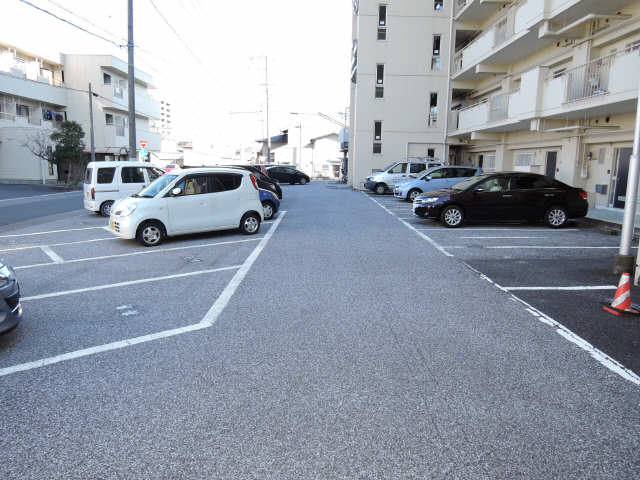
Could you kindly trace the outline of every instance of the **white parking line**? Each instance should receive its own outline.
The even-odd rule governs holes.
[[[608,286],[539,286],[517,287],[501,287],[505,290],[510,291],[568,291],[591,290],[616,290],[617,286],[610,285]]]
[[[155,277],[149,278],[103,285],[71,290],[55,292],[27,297],[22,298],[20,302],[25,302],[63,296],[75,294],[102,290],[122,287],[140,284],[180,278],[232,270],[238,269],[242,266],[240,265],[217,268],[164,276]]]
[[[59,264],[64,263],[64,259],[53,251],[50,247],[46,246],[41,246],[40,249],[55,263]]]
[[[461,239],[533,239],[542,238],[542,237],[520,236],[470,236],[468,237],[458,237]]]
[[[45,247],[53,247],[73,245],[106,241],[121,240],[117,237],[108,237],[106,238],[101,238],[95,239],[61,243],[45,245],[33,245],[21,247],[17,247],[5,249],[0,249],[0,253],[5,252],[25,250],[31,249],[35,249]]]
[[[41,232],[19,234],[1,235],[0,238],[9,238],[29,236],[43,235],[55,233],[69,232],[90,230],[97,229],[101,229],[105,228],[101,226],[99,227],[90,227],[70,229],[56,230]]]
[[[532,231],[544,233],[558,233],[580,231],[580,229],[561,229],[553,230],[555,229],[535,228],[520,228],[516,227],[512,228],[484,228],[466,227],[454,229],[443,227],[434,227],[430,228],[419,229],[421,230],[426,230],[448,232],[452,233],[456,232],[487,231],[507,231],[511,232]]]
[[[92,261],[105,260],[114,258],[161,253],[184,250],[188,249],[201,248],[217,246],[260,241],[263,237],[249,239],[193,245],[160,249],[148,249],[134,252],[101,256],[67,260],[61,264],[68,264]],[[14,270],[21,270],[40,267],[44,267],[54,265],[60,265],[61,263],[57,263],[48,263],[34,264],[14,267]]]
[[[396,214],[392,212],[373,198],[372,197],[368,197],[375,203],[388,213],[396,218],[408,228],[413,231],[439,251],[446,256],[453,257],[454,255],[450,253],[428,236],[424,234],[420,231],[404,220],[400,219]]]
[[[139,344],[179,335],[204,329],[212,326],[218,318],[255,261],[275,232],[286,212],[282,211],[275,223],[248,257],[202,320],[196,324],[146,335],[70,352],[30,362],[15,365],[0,369],[0,377],[39,368],[70,360],[124,348]]]
[[[555,246],[540,245],[536,246],[487,246],[484,248],[491,249],[617,249],[621,247],[617,246],[577,246],[573,245],[569,246]],[[639,247],[631,247],[636,249]]]
[[[75,194],[82,194],[82,192],[80,191],[72,191],[70,192],[65,192],[49,194],[37,195],[30,196],[24,197],[20,197],[4,199],[0,200],[0,202],[5,202],[17,200],[30,199],[36,199],[44,197]]]

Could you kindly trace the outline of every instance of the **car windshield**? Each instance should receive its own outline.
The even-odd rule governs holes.
[[[178,175],[165,174],[157,179],[148,186],[139,192],[136,196],[144,198],[153,198],[160,192],[170,183],[178,177]]]
[[[465,190],[474,184],[484,179],[488,178],[491,174],[487,174],[483,175],[479,175],[468,178],[450,187],[455,190],[461,190],[459,191]]]
[[[390,164],[382,170],[380,171],[385,172],[389,170],[399,162],[394,162]]]
[[[420,180],[426,180],[426,177],[430,175],[432,171],[436,170],[437,169],[441,167],[439,166],[435,167],[432,167],[419,173],[415,176],[420,178]]]

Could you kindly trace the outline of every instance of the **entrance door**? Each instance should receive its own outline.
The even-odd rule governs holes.
[[[554,152],[547,152],[546,163],[546,168],[545,175],[551,178],[555,178],[556,169],[557,161],[557,152],[553,151]]]
[[[616,182],[613,201],[613,208],[624,208],[625,204],[628,175],[629,163],[632,152],[632,148],[623,148],[619,149],[618,148],[617,163]]]

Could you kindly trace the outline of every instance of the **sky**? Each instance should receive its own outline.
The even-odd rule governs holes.
[[[229,151],[265,136],[265,55],[268,59],[270,92],[270,133],[275,136],[279,130],[301,122],[310,126],[305,132],[320,134],[322,129],[332,131],[338,127],[313,115],[291,116],[288,112],[323,113],[339,119],[349,102],[349,69],[351,42],[351,1],[345,0],[134,0],[134,42],[138,47],[136,51],[136,67],[152,75],[158,88],[154,93],[173,104],[174,137],[213,145],[216,151]],[[5,21],[0,32],[0,41],[58,61],[60,53],[113,54],[126,61],[127,51],[64,23],[17,0],[1,0],[4,18],[21,21]],[[126,44],[127,28],[127,0],[27,0],[34,4],[120,45]],[[155,10],[153,3],[176,31],[177,36]]]

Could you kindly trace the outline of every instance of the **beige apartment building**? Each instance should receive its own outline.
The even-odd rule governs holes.
[[[486,170],[510,170],[542,173],[588,190],[591,207],[623,208],[640,78],[640,0],[527,0],[492,2],[477,0],[454,0],[455,41],[451,74],[452,101],[449,116],[449,142],[454,163],[480,165]]]
[[[45,138],[65,120],[74,120],[81,124],[85,132],[86,152],[90,150],[90,132],[88,86],[90,81],[95,94],[93,110],[96,157],[99,161],[127,157],[128,141],[128,122],[127,63],[109,55],[61,55],[58,60],[43,57],[0,42],[0,183],[18,183],[27,182],[38,183],[55,182],[58,178],[56,166],[34,155],[26,145],[36,138]],[[161,118],[160,103],[149,96],[149,89],[154,85],[151,77],[143,72],[135,70],[137,140],[148,140],[147,150],[160,151],[161,131],[152,125]]]
[[[452,5],[450,0],[354,0],[352,23],[353,38],[349,137],[348,183],[357,188],[361,187],[366,176],[394,162],[411,157],[427,157],[446,158],[446,126],[448,106],[449,56],[442,53],[450,51]]]
[[[349,153],[350,183],[357,188],[370,171],[410,153],[415,134],[431,143],[436,156],[452,164],[477,165],[488,171],[509,170],[543,173],[587,190],[591,207],[623,208],[640,78],[640,0],[444,0],[436,11],[433,2],[404,0],[354,2],[354,76],[352,80],[351,107],[352,145]],[[444,146],[429,134],[435,131],[425,127],[425,92],[440,91],[438,108],[449,112],[446,119],[439,118],[438,129],[446,126],[447,134]],[[442,31],[440,72],[424,70],[434,56],[429,38]],[[372,99],[376,84],[375,69],[380,63],[385,66],[384,76],[385,99],[381,102]],[[378,8],[386,6],[388,35],[386,41],[370,41],[379,27]],[[371,155],[374,121],[382,120],[383,155]],[[394,26],[402,25],[397,45]],[[454,41],[447,42],[449,30]]]

